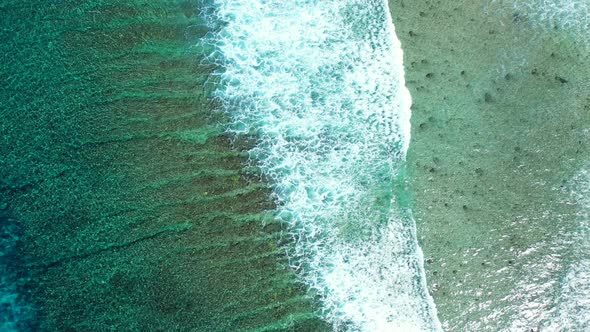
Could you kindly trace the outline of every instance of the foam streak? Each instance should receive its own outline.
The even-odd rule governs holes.
[[[440,330],[434,307],[426,287],[421,252],[417,244],[414,222],[409,212],[400,206],[393,188],[400,180],[410,137],[410,96],[404,81],[403,54],[392,23],[387,2],[382,0],[298,0],[290,1],[268,0],[217,0],[213,20],[224,23],[210,40],[223,56],[211,58],[223,69],[217,95],[233,121],[230,130],[238,134],[256,134],[260,141],[250,153],[252,158],[273,182],[275,199],[279,204],[277,216],[288,225],[294,241],[288,252],[293,267],[312,292],[319,295],[325,309],[325,316],[337,330],[380,331],[425,331]]]

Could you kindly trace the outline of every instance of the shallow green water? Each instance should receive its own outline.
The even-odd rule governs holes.
[[[0,119],[0,209],[18,225],[17,259],[12,261],[21,305],[31,305],[34,319],[25,316],[19,330],[78,331],[115,330],[119,331],[180,330],[204,331],[301,329],[325,330],[310,299],[305,298],[278,248],[281,227],[265,212],[273,207],[265,184],[259,183],[255,170],[241,168],[245,157],[240,151],[251,145],[245,138],[232,144],[219,127],[224,121],[222,114],[211,112],[215,105],[208,97],[211,87],[204,84],[213,67],[199,64],[202,56],[195,41],[207,32],[198,16],[196,1],[69,1],[53,2],[1,1],[0,6],[0,73],[2,80]],[[7,315],[0,324],[11,324],[19,318]]]
[[[218,80],[203,57],[213,51],[197,41],[209,31],[197,10],[207,1],[22,1],[0,0],[0,231],[0,293],[0,331],[284,331],[327,331],[333,328],[322,320],[322,304],[294,274],[282,248],[292,245],[285,226],[275,220],[272,189],[259,169],[247,165],[247,152],[255,146],[256,137],[229,137],[222,128],[230,121],[211,96]],[[394,23],[403,48],[407,84],[412,96],[412,137],[407,162],[393,177],[409,180],[375,192],[375,202],[394,195],[404,210],[411,205],[426,263],[426,278],[445,331],[516,331],[579,328],[587,323],[575,319],[585,312],[569,301],[573,285],[584,291],[583,281],[568,283],[570,279],[584,275],[586,239],[587,195],[590,119],[590,50],[584,30],[563,19],[582,17],[530,9],[524,1],[474,1],[462,3],[389,1]],[[364,229],[353,224],[343,232],[352,238]]]
[[[575,260],[572,242],[579,227],[579,208],[570,198],[577,185],[573,179],[589,158],[588,129],[590,125],[589,64],[590,59],[585,36],[578,29],[554,28],[549,21],[540,20],[537,11],[527,12],[524,1],[514,8],[508,1],[480,1],[458,4],[433,4],[427,1],[404,2],[392,1],[392,11],[405,54],[407,81],[413,97],[412,136],[408,158],[414,209],[420,242],[428,259],[427,274],[432,293],[445,331],[518,331],[530,329],[553,330],[562,280]],[[588,318],[572,311],[571,316],[582,322]]]

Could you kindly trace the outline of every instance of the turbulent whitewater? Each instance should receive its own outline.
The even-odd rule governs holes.
[[[310,291],[321,299],[324,317],[338,330],[369,331],[440,331],[433,302],[428,293],[423,268],[423,257],[416,240],[415,225],[409,210],[400,201],[405,156],[410,137],[410,96],[404,82],[402,50],[392,24],[387,2],[382,0],[293,0],[216,0],[210,11],[204,12],[215,31],[203,40],[214,49],[209,59],[219,67],[216,95],[232,121],[229,130],[236,134],[256,135],[258,143],[250,152],[251,158],[273,184],[277,218],[286,223],[293,240],[287,251],[291,264]]]

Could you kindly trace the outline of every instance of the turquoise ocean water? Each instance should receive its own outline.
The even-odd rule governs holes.
[[[413,101],[407,86],[403,46],[398,37],[390,3],[385,0],[212,0],[130,5],[105,1],[69,11],[71,27],[25,34],[35,50],[22,59],[48,59],[22,68],[38,72],[59,60],[78,58],[55,70],[77,78],[40,79],[30,98],[22,86],[6,88],[6,105],[25,105],[31,120],[6,107],[0,123],[7,141],[0,147],[4,154],[0,192],[0,331],[74,330],[307,331],[441,331],[450,327],[439,320],[435,293],[440,286],[429,282],[419,238],[407,169]],[[579,169],[568,176],[559,192],[564,204],[576,211],[548,242],[523,251],[522,270],[501,304],[473,304],[482,311],[491,310],[485,321],[470,321],[470,316],[452,318],[454,325],[489,331],[519,331],[534,325],[544,331],[587,331],[590,324],[590,157],[581,156]],[[482,16],[506,11],[538,33],[562,31],[581,54],[590,49],[590,3],[586,0],[481,1]],[[33,109],[38,106],[46,124],[30,139],[13,128],[38,121]],[[56,2],[46,15],[32,14],[38,21],[52,21]],[[18,45],[7,23],[2,29],[4,39]],[[0,7],[5,13],[14,5],[28,15],[29,9],[12,2]],[[51,155],[46,165],[36,161],[35,153]],[[504,52],[525,64],[529,53],[516,54]],[[5,75],[7,82],[26,82],[17,74]],[[50,91],[51,103],[43,104],[43,89]],[[42,152],[13,151],[12,145]],[[44,132],[66,139],[43,139]],[[62,132],[53,129],[61,121],[67,124]],[[485,94],[485,103],[493,103],[495,96]],[[84,47],[98,48],[100,52],[81,51]],[[509,73],[500,73],[504,80],[513,80]],[[49,216],[44,225],[34,219]],[[56,48],[56,39],[68,47]],[[590,128],[586,127],[584,137],[590,139]],[[19,162],[22,172],[13,176]]]
[[[580,175],[588,161],[589,96],[588,1],[489,1],[433,4],[426,1],[406,3],[392,1],[394,21],[406,56],[406,77],[414,102],[412,110],[412,141],[409,148],[408,161],[419,241],[428,260],[426,266],[427,279],[444,331],[582,331],[587,329],[587,285],[581,257],[586,237],[583,222],[584,206],[577,193],[584,191]]]
[[[211,20],[226,24],[207,42],[217,47],[211,59],[224,69],[219,74],[221,85],[216,93],[233,122],[227,130],[238,135],[259,136],[258,145],[250,151],[250,159],[273,184],[273,195],[278,205],[277,217],[288,225],[294,244],[286,249],[291,265],[313,294],[318,295],[325,311],[324,315],[336,328],[366,330],[440,330],[434,303],[427,292],[440,286],[428,287],[424,278],[422,253],[417,245],[415,223],[396,186],[404,182],[404,164],[409,142],[410,97],[405,89],[402,46],[397,39],[387,4],[380,1],[346,1],[332,2],[298,1],[288,4],[260,1],[220,1]],[[551,330],[585,330],[587,323],[587,279],[584,271],[585,231],[582,174],[570,179],[574,184],[563,192],[560,204],[577,206],[575,215],[561,215],[560,234],[517,255],[524,257],[535,252],[523,266],[521,276],[504,302],[482,304],[491,314],[485,320],[489,323],[469,322],[467,326],[508,331],[537,326]],[[481,14],[500,17],[507,10],[526,32],[540,37],[559,30],[564,40],[572,40],[578,50],[584,53],[588,42],[588,3],[584,1],[492,1],[481,4]],[[539,40],[531,42],[531,50],[503,50],[510,58],[505,66],[527,66]],[[550,224],[560,212],[554,211],[538,222]],[[494,310],[504,318],[495,322]],[[545,296],[519,296],[527,293]]]

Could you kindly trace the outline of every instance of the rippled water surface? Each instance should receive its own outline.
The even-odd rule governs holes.
[[[0,2],[0,264],[0,331],[491,331],[590,331],[590,143],[590,2],[586,0],[484,0],[470,1],[390,0],[140,0],[60,1],[4,0]]]

